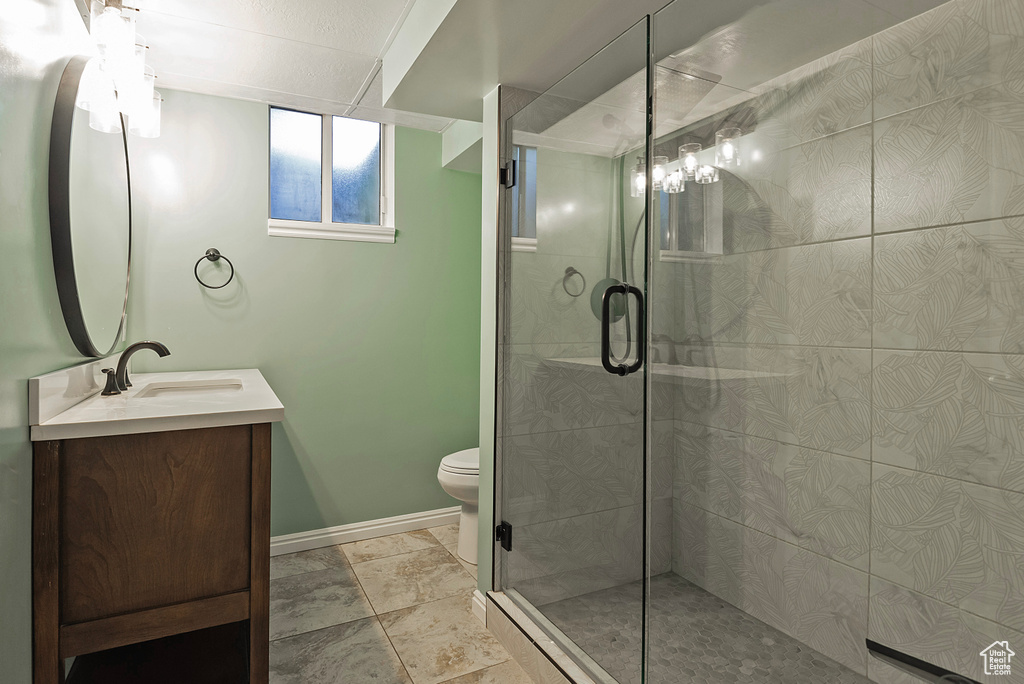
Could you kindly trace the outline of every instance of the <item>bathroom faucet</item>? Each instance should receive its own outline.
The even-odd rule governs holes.
[[[154,341],[142,341],[130,345],[123,351],[118,360],[116,371],[109,369],[102,369],[107,375],[107,384],[102,393],[105,396],[117,394],[132,386],[128,377],[127,368],[128,361],[134,353],[143,349],[148,349],[154,351],[161,357],[169,356],[170,352],[164,344]]]

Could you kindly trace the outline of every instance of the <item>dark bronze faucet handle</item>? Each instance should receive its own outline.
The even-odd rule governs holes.
[[[106,368],[101,371],[106,374],[106,382],[104,390],[101,393],[102,396],[109,396],[121,394],[121,390],[117,386],[115,369],[111,368]]]

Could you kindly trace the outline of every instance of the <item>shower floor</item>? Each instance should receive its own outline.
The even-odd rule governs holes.
[[[869,680],[680,577],[669,573],[652,578],[650,684],[707,684],[733,682],[833,684],[868,684]],[[544,605],[541,609],[546,616],[621,684],[640,684],[641,615],[639,609],[643,583],[639,581]]]

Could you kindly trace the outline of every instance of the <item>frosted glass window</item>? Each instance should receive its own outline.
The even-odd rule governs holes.
[[[381,217],[381,127],[379,123],[334,116],[332,134],[332,222],[340,223],[379,225]]]
[[[512,205],[512,213],[511,222],[513,237],[530,238],[536,238],[537,198],[537,148],[515,145],[513,149],[513,159],[516,163],[517,175],[516,184],[513,190],[515,199]]]
[[[321,218],[322,186],[322,118],[318,115],[276,108],[270,108],[270,217],[276,219],[319,222]]]

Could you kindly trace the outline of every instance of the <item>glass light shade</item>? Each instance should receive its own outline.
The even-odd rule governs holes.
[[[696,177],[696,172],[699,166],[698,154],[702,151],[702,145],[699,143],[688,143],[679,147],[679,157],[681,161],[686,180],[694,181]]]
[[[156,138],[160,136],[161,130],[161,120],[162,98],[159,92],[154,91],[148,106],[132,113],[129,119],[129,133],[144,138]]]
[[[131,117],[137,113],[145,114],[145,110],[150,107],[154,96],[155,74],[152,67],[144,66],[141,75],[118,86],[118,104],[121,111]]]
[[[737,128],[725,128],[716,132],[715,165],[719,167],[726,168],[736,167],[741,165],[740,145],[738,140],[742,134],[741,130]]]
[[[685,173],[682,168],[677,168],[667,175],[663,183],[663,189],[666,193],[675,194],[685,191],[685,186],[684,177]]]
[[[115,62],[128,61],[133,58],[134,50],[136,44],[134,16],[123,14],[121,10],[113,7],[105,7],[101,2],[93,2],[91,10],[91,25],[90,32],[101,56],[106,60]]]
[[[695,181],[700,184],[710,184],[719,180],[719,172],[716,167],[709,165],[702,165],[697,170],[695,176]]]
[[[76,106],[86,111],[90,108],[89,101],[96,95],[92,94],[98,89],[103,87],[103,74],[100,73],[101,65],[101,59],[94,57],[88,61],[83,72],[76,98]]]
[[[637,158],[638,163],[634,168],[631,177],[630,187],[631,189],[631,197],[638,197],[645,194],[646,184],[646,168],[642,157]]]
[[[95,79],[88,96],[89,126],[98,131],[108,133],[116,133],[122,130],[117,98],[113,80],[102,65],[95,72]]]
[[[666,167],[668,163],[668,158],[665,156],[654,156],[654,165],[652,171],[652,183],[654,190],[660,190],[666,175]]]

